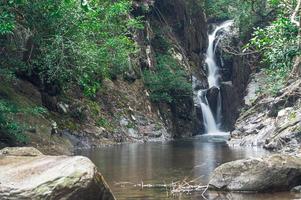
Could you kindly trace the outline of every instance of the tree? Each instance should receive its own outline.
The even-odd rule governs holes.
[[[89,2],[76,0],[10,0],[0,4],[0,25],[1,42],[4,46],[4,50],[1,54],[1,68],[5,67],[11,69],[14,73],[31,78],[33,76],[37,77],[42,84],[50,84],[54,83],[64,88],[75,84],[81,86],[85,94],[89,96],[93,96],[101,85],[101,81],[105,78],[118,74],[122,74],[127,68],[129,55],[136,53],[136,48],[131,36],[134,29],[141,27],[138,19],[129,16],[132,8],[131,1],[127,0],[109,1],[110,0],[100,1],[94,0]],[[30,39],[32,43],[26,51],[30,52],[26,58],[20,59],[11,56],[8,52],[14,51],[14,43],[7,39],[13,34],[17,34],[18,28],[20,26],[31,31],[32,35]]]

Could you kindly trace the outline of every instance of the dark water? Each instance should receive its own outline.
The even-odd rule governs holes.
[[[165,200],[176,199],[187,200],[204,199],[200,193],[184,194],[175,196],[171,196],[166,189],[141,189],[133,186],[127,183],[159,184],[170,183],[175,181],[182,180],[187,177],[191,180],[198,177],[198,181],[206,186],[210,174],[215,168],[223,163],[243,158],[255,157],[266,154],[262,149],[252,148],[229,148],[225,142],[219,142],[201,138],[195,138],[193,139],[185,140],[161,143],[129,144],[114,145],[97,149],[78,152],[79,154],[88,156],[97,166],[100,170],[110,186],[114,194],[118,200],[134,200],[138,199],[149,200],[157,200],[161,199]],[[282,200],[301,199],[301,196],[289,193],[261,194],[218,193],[216,192],[206,192],[205,196],[209,199],[220,200],[226,199],[249,200]]]

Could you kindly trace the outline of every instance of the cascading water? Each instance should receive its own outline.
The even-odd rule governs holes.
[[[205,60],[207,67],[208,75],[207,77],[209,85],[209,89],[215,87],[218,88],[219,92],[216,100],[217,104],[216,113],[216,118],[211,109],[206,95],[208,90],[208,89],[199,90],[197,96],[198,102],[201,107],[203,116],[204,124],[207,134],[218,134],[223,133],[220,128],[222,121],[221,106],[222,102],[220,90],[220,80],[219,67],[216,62],[215,57],[215,51],[218,44],[221,38],[218,34],[220,30],[228,31],[229,27],[233,24],[233,20],[229,20],[216,27],[214,31],[208,36],[209,40],[209,44],[206,53],[206,60]]]
[[[200,105],[201,106],[204,123],[206,130],[206,131],[208,134],[212,133],[216,133],[220,132],[215,120],[214,116],[210,108],[209,103],[206,96],[207,90],[200,90],[198,93],[198,97]]]

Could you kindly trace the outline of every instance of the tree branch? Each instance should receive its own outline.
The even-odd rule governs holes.
[[[292,23],[296,24],[299,28],[300,26],[300,22],[296,20],[296,17],[299,11],[300,11],[301,1],[301,0],[298,0],[297,6],[296,7],[291,17],[291,19]]]

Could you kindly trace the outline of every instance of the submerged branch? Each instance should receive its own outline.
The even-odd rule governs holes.
[[[199,178],[189,181],[188,181],[186,177],[184,180],[170,183],[171,184],[144,184],[143,180],[142,182],[138,184],[135,184],[131,182],[119,182],[114,184],[121,187],[125,187],[128,186],[138,188],[142,190],[145,189],[164,189],[174,195],[182,193],[202,192],[202,196],[204,199],[208,199],[204,196],[207,191],[209,187],[209,185],[203,185],[199,183],[196,183],[196,179],[197,181]]]

